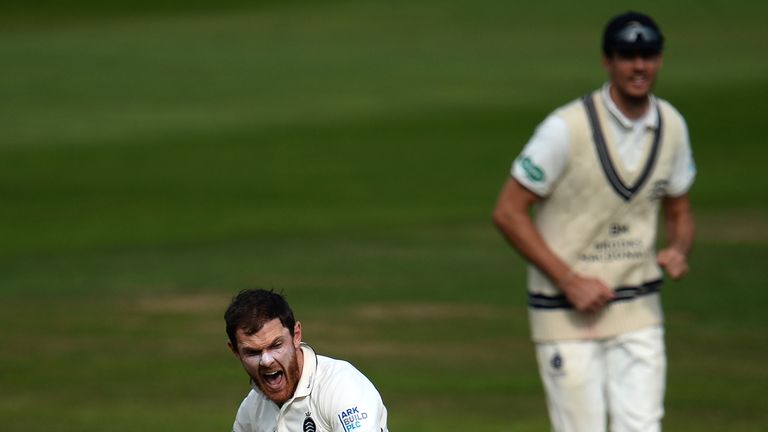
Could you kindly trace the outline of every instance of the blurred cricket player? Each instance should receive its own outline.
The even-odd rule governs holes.
[[[688,270],[687,259],[695,233],[688,193],[696,174],[685,120],[669,103],[651,94],[662,63],[663,35],[656,23],[647,15],[631,12],[612,18],[603,31],[603,66],[610,78],[603,87],[554,111],[541,123],[512,166],[510,177],[502,189],[494,213],[494,222],[511,245],[530,263],[528,282],[530,324],[554,432],[601,432],[656,431],[661,429],[666,376],[666,359],[660,293],[664,269],[673,280],[683,277]],[[667,245],[655,252],[659,207],[663,210]]]

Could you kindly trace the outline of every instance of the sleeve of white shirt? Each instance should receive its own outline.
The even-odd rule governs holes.
[[[687,126],[683,119],[683,142],[675,156],[672,175],[671,175],[667,189],[667,195],[674,197],[680,196],[688,192],[693,183],[696,176],[697,169],[693,158]]]
[[[536,129],[533,135],[519,155],[512,164],[511,175],[526,188],[540,197],[545,197],[549,195],[566,167],[569,155],[568,133],[565,121],[556,112],[549,115]]]
[[[323,413],[328,423],[332,426],[332,432],[377,432],[386,431],[386,419],[387,413],[379,393],[372,383],[358,370],[350,366],[334,376],[332,382],[327,383],[322,393],[322,399]]]
[[[253,428],[251,424],[250,416],[247,408],[249,399],[247,396],[242,402],[237,412],[235,421],[232,428],[233,432],[252,432]]]

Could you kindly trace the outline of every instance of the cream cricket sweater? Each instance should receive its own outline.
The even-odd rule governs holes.
[[[647,141],[640,164],[633,170],[628,170],[621,161],[614,146],[606,137],[601,126],[611,120],[600,95],[597,91],[560,109],[559,115],[565,120],[569,134],[569,160],[562,176],[549,196],[538,204],[533,218],[547,245],[578,273],[598,277],[617,292],[617,298],[599,314],[591,315],[575,311],[558,288],[534,266],[529,267],[529,308],[532,336],[535,341],[586,339],[599,339],[661,323],[663,319],[659,295],[662,273],[655,261],[655,247],[659,206],[672,171],[677,148],[682,145],[685,128],[681,115],[665,101],[657,99],[659,118],[657,129],[647,128]]]

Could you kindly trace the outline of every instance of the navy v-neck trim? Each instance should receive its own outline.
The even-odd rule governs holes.
[[[651,150],[641,174],[633,185],[629,185],[625,184],[613,163],[603,134],[593,99],[591,94],[582,97],[582,101],[585,107],[592,131],[593,139],[600,161],[603,170],[609,183],[613,188],[625,201],[629,201],[645,183],[649,177],[658,157],[660,145],[660,139],[662,131],[662,120],[660,109],[657,104],[656,109],[658,117],[658,124],[655,131]]]

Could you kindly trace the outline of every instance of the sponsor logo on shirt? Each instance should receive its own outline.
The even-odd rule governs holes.
[[[615,237],[610,239],[602,239],[593,243],[590,250],[586,250],[578,254],[578,259],[583,262],[597,263],[597,262],[634,261],[640,260],[646,257],[647,252],[643,246],[642,238],[617,238]],[[615,228],[609,228],[610,231]]]
[[[347,432],[355,430],[362,427],[364,421],[368,418],[368,414],[365,412],[360,412],[359,408],[356,405],[355,407],[344,410],[339,413],[337,417]]]
[[[529,156],[525,156],[520,161],[521,165],[527,176],[531,181],[536,182],[540,182],[544,181],[545,177],[545,173],[539,166],[535,165],[532,161]]]

